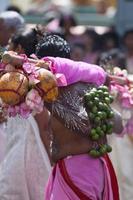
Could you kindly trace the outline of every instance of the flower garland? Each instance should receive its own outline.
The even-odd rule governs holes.
[[[116,81],[112,81],[110,85],[110,92],[111,94],[114,98],[116,103],[120,108],[121,115],[123,116],[124,129],[121,135],[122,137],[125,133],[126,134],[132,135],[133,133],[133,85],[132,76],[130,81],[130,77],[126,70],[121,70],[120,68],[116,67],[115,67],[113,71],[113,75],[114,75],[118,77],[123,78],[124,81],[123,84],[120,83]]]
[[[133,82],[130,81],[128,77],[128,74],[126,70],[121,70],[120,68],[116,67],[114,69],[114,75],[118,77],[122,77],[125,78],[126,82],[122,85],[118,83],[117,83],[114,81],[112,81],[110,85],[110,89],[111,95],[113,95],[116,100],[117,98],[123,108],[133,108]]]

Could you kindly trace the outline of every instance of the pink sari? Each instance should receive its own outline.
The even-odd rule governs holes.
[[[55,200],[59,199],[64,200],[119,200],[118,187],[114,171],[108,156],[105,157],[100,159],[94,159],[89,156],[90,155],[85,154],[83,155],[78,155],[70,157],[64,159],[59,161],[54,168],[50,177],[46,190],[45,200]]]
[[[45,200],[105,200],[119,200],[119,198],[117,182],[113,168],[109,159],[107,156],[101,159],[92,159],[89,155],[86,154],[82,155],[78,155],[66,158],[62,160],[58,161],[52,172],[51,176],[50,176],[45,195]],[[68,59],[62,58],[57,58],[47,57],[43,60],[51,61],[51,65],[50,70],[57,76],[58,86],[66,86],[78,82],[85,82],[95,84],[98,86],[103,85],[106,79],[106,74],[103,69],[96,65],[89,64],[82,62],[76,62]]]
[[[69,59],[56,57],[57,58],[49,57],[44,57],[43,60],[51,62],[50,70],[56,75],[58,83],[58,86],[65,86],[78,82],[85,82],[95,84],[98,86],[103,85],[106,79],[106,73],[102,68],[98,66],[93,64],[89,64],[84,62],[77,62]]]

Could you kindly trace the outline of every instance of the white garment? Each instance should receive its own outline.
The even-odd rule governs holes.
[[[6,123],[0,123],[0,164],[3,160],[5,155],[6,139],[5,125],[5,124]]]
[[[109,137],[109,142],[113,149],[113,150],[110,155],[113,165],[115,169],[118,181],[120,193],[120,200],[133,200],[133,142],[130,140],[128,135],[124,135],[124,137],[117,137],[116,135],[112,135],[110,136]],[[117,101],[113,103],[113,107],[118,111],[120,112],[123,120],[123,124],[126,124],[127,120],[130,119],[130,118],[132,114],[132,110],[130,109],[123,109]]]
[[[113,149],[112,153],[111,154],[111,159],[113,163],[113,165],[115,169],[119,185],[120,193],[120,200],[133,200],[133,141],[132,143],[127,134],[123,138],[119,138],[115,136],[111,138],[110,143]]]
[[[47,181],[51,168],[49,160],[46,151],[43,146],[43,145],[39,136],[39,131],[36,123],[33,117],[31,116],[27,119],[23,119],[18,117],[9,119],[7,125],[6,129],[7,135],[7,150],[5,158],[0,167],[0,200],[44,200],[44,193],[45,185]]]

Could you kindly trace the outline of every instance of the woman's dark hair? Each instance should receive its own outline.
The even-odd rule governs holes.
[[[100,49],[100,43],[99,45],[100,41],[100,36],[99,35],[94,29],[86,28],[86,29],[84,33],[85,34],[92,39],[93,43],[92,51],[95,51]]]
[[[114,31],[110,31],[105,33],[101,36],[101,45],[103,49],[103,51],[108,49],[106,49],[106,44],[108,40],[112,40],[114,44],[114,48],[119,48],[120,40],[120,38],[118,34],[116,34],[118,33]]]
[[[36,48],[36,54],[38,58],[41,58],[46,56],[59,57],[66,58],[70,58],[70,47],[66,40],[65,40],[61,37],[59,35],[51,34],[45,34],[45,36],[41,39]]]
[[[77,24],[75,17],[71,14],[61,14],[60,16],[59,23],[59,27],[64,28],[65,25],[67,21],[70,21],[71,22],[71,26],[76,26]]]
[[[127,38],[133,35],[133,29],[128,29],[130,30],[125,31],[122,38],[122,45],[124,46],[122,46],[125,51],[126,45],[125,43]]]
[[[72,44],[71,47],[71,52],[74,48],[78,47],[77,48],[83,49],[81,50],[85,51],[85,45],[84,44],[79,42],[76,42]]]
[[[107,52],[102,53],[101,56],[100,56],[97,64],[102,66],[105,65],[111,64],[112,66],[116,66],[122,68],[120,69],[125,69],[126,67],[126,59],[124,53],[122,52],[118,49],[113,49]]]
[[[12,36],[11,40],[11,44],[12,42],[14,46],[16,49],[18,45],[22,45],[21,46],[24,50],[26,55],[29,56],[34,53],[35,53],[36,46],[40,38],[43,35],[39,29],[27,29],[25,30],[21,30],[23,31],[19,32],[13,36]]]
[[[15,11],[20,14],[22,14],[22,12],[20,8],[14,5],[9,5],[6,9],[6,11]]]
[[[125,31],[125,32],[123,36],[123,41],[126,37],[127,38],[128,35],[133,34],[133,29],[132,29]]]

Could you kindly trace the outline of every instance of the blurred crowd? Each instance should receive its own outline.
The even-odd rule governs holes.
[[[41,1],[35,1],[31,7],[27,12],[29,14],[35,14],[44,12],[45,26],[39,25],[40,32],[44,33],[48,32],[49,33],[56,34],[62,37],[67,40],[70,45],[71,49],[71,58],[76,61],[81,60],[89,63],[98,64],[102,65],[104,62],[108,62],[113,65],[117,66],[121,68],[126,68],[129,73],[133,73],[132,65],[133,61],[133,30],[127,30],[123,35],[119,35],[115,29],[115,27],[108,27],[104,28],[102,32],[98,31],[97,27],[89,26],[79,26],[78,22],[72,12],[65,11],[58,7],[52,6],[55,4],[47,3],[50,1],[45,1],[39,0]],[[6,47],[9,41],[10,36],[9,31],[7,33],[1,24],[2,19],[0,21],[1,28],[0,33],[0,45]],[[104,16],[111,7],[108,7],[106,1],[101,0],[97,2],[97,13],[104,14]],[[15,11],[21,15],[22,13],[21,9],[17,6],[11,5],[6,8],[7,11]],[[72,3],[79,5],[86,5],[91,5],[89,1],[76,1],[76,0]],[[14,31],[11,23],[10,25],[8,21],[7,26],[11,27],[11,36]],[[42,12],[38,7],[42,8]],[[3,18],[1,13],[0,18]],[[43,3],[44,7],[41,6]],[[9,22],[9,16],[8,19]],[[18,30],[15,31],[18,32]],[[19,32],[20,35],[20,29]]]

